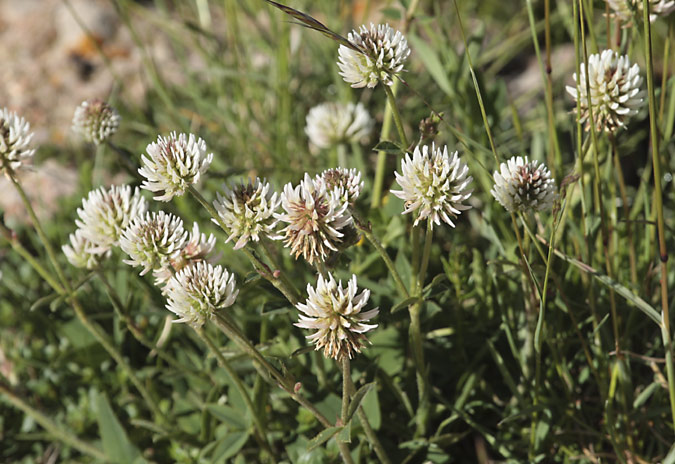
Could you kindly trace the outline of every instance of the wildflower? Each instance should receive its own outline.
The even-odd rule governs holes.
[[[452,219],[471,207],[462,203],[471,196],[473,189],[467,188],[473,179],[468,174],[468,166],[461,161],[456,150],[449,157],[447,147],[439,148],[432,144],[431,149],[426,145],[415,148],[412,159],[408,153],[401,161],[401,174],[395,173],[396,179],[402,190],[392,190],[391,193],[405,201],[405,209],[403,215],[419,209],[418,215],[414,223],[415,227],[423,219],[428,218],[435,224],[440,225],[440,219],[455,228]]]
[[[306,338],[313,342],[316,350],[323,349],[324,356],[333,358],[339,361],[346,356],[351,359],[355,353],[359,353],[367,340],[364,333],[376,328],[378,324],[365,324],[380,312],[377,308],[365,312],[361,312],[368,301],[371,292],[367,289],[357,295],[357,282],[354,274],[349,281],[346,288],[342,288],[342,281],[336,282],[332,275],[328,273],[328,280],[319,275],[315,290],[309,283],[307,287],[308,297],[305,304],[299,303],[295,307],[301,312],[298,323],[293,324],[299,327],[317,330]]]
[[[77,229],[74,233],[71,233],[69,237],[70,245],[67,244],[62,246],[62,250],[70,264],[78,268],[84,268],[90,270],[97,268],[102,262],[106,258],[110,256],[110,249],[106,252],[96,252],[96,246],[86,238],[81,229]]]
[[[305,131],[311,143],[320,148],[329,148],[342,143],[358,142],[369,136],[374,125],[374,121],[361,103],[356,104],[350,103],[348,104],[329,102],[312,107],[306,117],[306,126]]]
[[[518,156],[510,159],[505,163],[501,163],[499,171],[495,171],[494,176],[495,184],[491,192],[495,199],[509,212],[526,211],[530,209],[537,211],[550,209],[557,196],[555,189],[555,183],[545,165],[540,164],[536,161],[528,161],[527,157]]]
[[[393,29],[387,24],[375,25],[371,23],[369,28],[364,25],[348,34],[348,40],[363,52],[358,52],[344,45],[340,45],[338,52],[339,56],[338,66],[341,70],[340,74],[346,82],[350,83],[352,87],[357,88],[367,87],[372,88],[380,82],[391,87],[393,83],[393,76],[404,70],[404,63],[410,54],[410,50],[406,39],[402,33]]]
[[[352,224],[352,217],[347,213],[348,203],[341,201],[337,192],[328,190],[325,183],[313,181],[306,173],[304,179],[295,189],[290,183],[286,185],[281,196],[281,204],[285,212],[281,214],[275,214],[276,218],[288,224],[281,232],[284,236],[276,237],[285,240],[284,245],[291,248],[291,253],[297,258],[301,254],[311,265],[316,260],[323,262],[331,252],[338,251],[338,247],[344,235],[340,230]]]
[[[77,209],[79,219],[75,221],[78,227],[82,230],[82,234],[92,245],[92,250],[96,253],[103,253],[109,250],[113,246],[119,245],[119,240],[123,232],[133,219],[144,214],[147,209],[147,201],[141,196],[138,187],[132,191],[131,186],[125,185],[123,186],[112,186],[107,190],[102,187],[90,192],[87,198],[82,200],[82,208]]]
[[[643,0],[605,0],[611,9],[613,15],[624,22],[624,26],[628,26],[632,25],[634,15],[643,11]],[[675,11],[675,0],[649,0],[650,8],[650,21],[654,21],[660,17],[664,17]]]
[[[201,138],[197,138],[192,134],[177,134],[173,132],[167,137],[158,136],[157,142],[149,144],[146,149],[148,156],[142,155],[142,166],[138,172],[147,179],[142,183],[142,188],[155,192],[163,192],[163,194],[154,197],[155,200],[164,201],[169,201],[175,196],[184,194],[190,185],[196,184],[211,164],[213,157],[213,153],[206,154],[207,150],[205,142]]]
[[[34,134],[30,130],[30,124],[22,117],[18,116],[15,112],[11,112],[6,108],[0,109],[0,172],[4,172],[7,176],[11,175],[14,171],[24,167],[26,162],[31,160],[35,151],[30,144]]]
[[[338,196],[342,202],[346,202],[353,205],[360,194],[364,184],[361,180],[361,174],[357,169],[333,168],[324,171],[315,177],[315,182],[323,181],[326,185],[326,188],[330,191],[337,189]]]
[[[221,266],[214,266],[206,262],[198,262],[179,271],[169,282],[166,288],[167,301],[166,308],[180,317],[175,323],[185,322],[196,328],[200,327],[218,311],[232,305],[235,301],[238,294],[234,276]]]
[[[566,90],[575,100],[579,99],[580,112],[579,117],[580,121],[585,123],[586,130],[590,129],[591,122],[588,104],[588,91],[586,85],[586,72],[588,72],[588,78],[590,86],[590,96],[595,127],[597,131],[615,132],[617,128],[625,128],[629,118],[637,114],[644,101],[644,92],[640,89],[643,79],[640,75],[640,70],[637,64],[631,65],[627,56],[621,56],[613,50],[606,50],[599,54],[593,54],[588,59],[588,65],[581,64],[579,79],[574,73],[575,87],[567,86]]]
[[[217,199],[213,204],[218,213],[221,220],[229,230],[230,234],[226,241],[237,240],[233,249],[239,249],[245,246],[249,240],[258,241],[263,237],[271,234],[278,221],[273,215],[279,206],[280,200],[276,192],[271,192],[269,183],[256,178],[254,182],[234,184],[230,189],[227,185],[223,185],[224,195],[217,194]]]
[[[117,131],[119,125],[120,117],[116,110],[105,102],[99,99],[85,100],[76,108],[72,122],[72,127],[74,131],[78,133],[87,141],[98,145],[105,141]]]
[[[128,254],[130,259],[123,261],[132,266],[143,266],[142,276],[151,270],[155,271],[170,266],[173,260],[178,258],[187,240],[187,233],[184,229],[182,220],[174,215],[161,212],[145,213],[145,216],[135,218],[121,236],[120,241],[120,246],[124,252]]]

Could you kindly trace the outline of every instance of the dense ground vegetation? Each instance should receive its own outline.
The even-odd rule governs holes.
[[[109,139],[68,147],[54,143],[36,147],[34,170],[49,158],[78,169],[77,193],[61,202],[48,221],[1,224],[0,230],[0,462],[238,462],[585,462],[675,462],[675,383],[668,312],[673,309],[675,273],[666,261],[673,246],[675,143],[675,14],[665,15],[669,1],[643,2],[661,14],[645,24],[641,0],[617,12],[618,1],[393,1],[285,2],[310,17],[257,0],[123,2],[113,3],[142,53],[147,91],[142,102],[124,97],[124,82],[116,82],[110,95],[91,95],[107,101],[120,112],[119,128]],[[190,324],[172,324],[165,298],[180,298],[157,282],[183,270],[176,263],[164,277],[128,265],[130,245],[122,239],[101,264],[73,267],[61,250],[82,219],[77,210],[92,189],[114,185],[149,186],[141,155],[154,159],[149,145],[174,131],[201,137],[213,159],[190,188],[157,202],[147,188],[140,190],[151,212],[165,211],[217,238],[208,262],[225,267],[234,277],[238,294],[201,320],[182,314]],[[286,240],[229,241],[232,224],[210,205],[246,179],[266,179],[280,196],[286,184],[319,183],[314,177],[337,165],[360,171],[363,190],[340,205],[350,224],[344,228],[338,251],[291,256],[284,230],[293,215],[277,205],[280,220],[271,235],[285,235]],[[317,276],[334,276],[345,288],[352,277],[371,294],[363,309],[376,327],[336,349],[313,351],[308,329],[294,326]],[[400,214],[414,203],[400,177],[406,155],[431,143],[457,153],[473,181],[453,203],[470,205],[429,227],[416,211]],[[338,72],[338,47],[350,31],[370,22],[388,24],[404,33],[410,52],[404,66],[362,88],[351,88]],[[499,165],[518,155],[546,164],[554,181],[544,202],[505,206],[515,193],[493,193]],[[618,113],[584,97],[575,101],[577,75],[582,87],[616,78],[616,63],[585,79],[579,68],[607,48],[640,67],[617,92],[621,99]],[[320,142],[307,124],[341,111],[335,107],[306,119],[310,109],[324,102],[358,103],[348,121],[372,119],[357,136]],[[144,18],[154,34],[166,36],[181,79],[164,79],[169,70],[144,48],[145,32],[131,18]],[[22,189],[22,168],[4,159],[5,189]],[[364,345],[347,363],[346,350]]]

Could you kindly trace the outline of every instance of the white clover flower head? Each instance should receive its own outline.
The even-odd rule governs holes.
[[[471,195],[473,191],[469,186],[473,179],[468,173],[468,166],[461,161],[456,151],[449,155],[447,146],[437,147],[432,143],[431,147],[425,145],[421,147],[417,146],[414,150],[412,159],[408,153],[401,161],[401,173],[395,172],[396,180],[403,190],[391,190],[392,194],[405,201],[405,209],[402,214],[418,211],[414,224],[416,227],[421,220],[428,218],[433,224],[440,225],[441,220],[455,228],[454,220],[462,211],[469,210],[471,206],[463,204]]]
[[[278,221],[274,215],[281,201],[277,193],[272,191],[269,183],[256,177],[253,183],[250,179],[247,183],[242,182],[234,184],[230,187],[223,185],[223,195],[217,192],[217,198],[213,204],[220,218],[229,230],[230,234],[225,242],[236,240],[234,249],[242,249],[250,240],[258,242],[262,237],[271,236]]]
[[[311,108],[306,117],[306,124],[305,131],[311,143],[320,148],[329,148],[342,143],[359,142],[369,136],[374,125],[374,121],[361,103],[355,104],[351,103],[347,104],[332,102],[326,102]]]
[[[62,246],[62,250],[70,264],[76,267],[91,270],[98,268],[103,261],[111,255],[110,250],[102,253],[96,251],[96,246],[86,238],[82,230],[78,229],[69,235],[70,244],[66,244]]]
[[[175,323],[187,323],[195,328],[199,328],[218,311],[231,305],[235,302],[238,292],[234,276],[220,265],[214,266],[207,262],[201,261],[184,268],[174,275],[167,285],[165,291],[167,298],[166,308],[180,317]]]
[[[634,17],[637,15],[641,16],[643,9],[643,0],[605,0],[612,11],[611,15],[621,20],[624,27],[632,26]],[[650,5],[650,21],[653,22],[660,17],[664,17],[675,11],[675,0],[648,0]]]
[[[31,141],[34,135],[30,129],[30,125],[25,119],[10,111],[5,107],[0,110],[0,172],[4,173],[8,176],[14,171],[26,166],[27,162],[31,161],[35,151],[31,146]]]
[[[514,156],[505,163],[501,163],[499,171],[495,171],[493,176],[495,184],[490,194],[509,212],[525,212],[529,210],[540,211],[550,209],[557,198],[555,182],[546,166],[535,161],[529,161],[528,157]]]
[[[75,221],[77,226],[81,229],[83,235],[92,245],[94,253],[103,253],[118,245],[122,234],[132,220],[144,214],[147,209],[147,201],[142,197],[138,188],[133,189],[127,185],[121,186],[112,186],[107,190],[103,187],[89,192],[87,198],[82,200],[82,207],[77,209],[79,218]]]
[[[119,126],[120,117],[116,109],[100,99],[91,99],[83,102],[76,108],[72,122],[72,129],[83,137],[87,141],[98,145],[105,141],[116,132]]]
[[[326,185],[326,188],[330,191],[337,189],[338,196],[342,202],[346,202],[353,205],[359,196],[363,187],[364,183],[361,179],[361,174],[357,169],[338,168],[327,169],[315,177],[315,182],[323,181]]]
[[[281,204],[284,212],[274,216],[287,225],[276,238],[284,240],[284,246],[289,247],[292,254],[297,258],[301,254],[311,265],[315,261],[324,262],[332,252],[337,251],[344,234],[342,230],[352,224],[352,217],[347,211],[348,203],[340,200],[337,190],[328,190],[324,181],[315,181],[306,173],[302,182],[294,188],[290,182],[285,186],[281,198]]]
[[[141,187],[153,192],[163,192],[162,194],[154,197],[155,200],[164,201],[169,201],[175,196],[184,194],[190,185],[198,183],[201,177],[207,170],[213,159],[213,153],[207,154],[206,142],[192,134],[177,134],[173,132],[167,137],[158,136],[157,142],[150,143],[146,148],[147,156],[142,155],[142,166],[138,171],[145,179]]]
[[[605,50],[600,54],[593,54],[589,56],[587,66],[582,63],[579,77],[575,72],[574,77],[576,87],[567,86],[566,90],[575,100],[579,100],[579,104],[581,111],[578,116],[580,121],[585,124],[585,129],[589,130],[591,125],[590,112],[588,106],[588,91],[586,85],[586,73],[587,71],[590,88],[590,96],[595,127],[597,131],[615,132],[618,128],[625,128],[630,117],[636,115],[644,102],[644,92],[641,87],[643,81],[639,66],[635,64],[631,65],[627,56],[621,56],[613,50]]]
[[[333,276],[329,273],[327,279],[319,275],[315,290],[309,283],[307,287],[308,297],[305,304],[299,303],[295,306],[301,313],[296,326],[307,329],[313,329],[317,331],[306,337],[314,344],[317,351],[323,349],[323,355],[341,361],[345,356],[350,359],[363,348],[364,344],[367,340],[364,333],[376,328],[378,324],[365,324],[379,313],[378,308],[362,312],[369,299],[370,291],[366,289],[357,295],[358,290],[356,276],[352,275],[345,288],[342,287],[342,281],[336,282]]]
[[[135,267],[139,266],[143,267],[141,276],[152,270],[155,271],[170,266],[174,260],[178,258],[186,243],[188,234],[185,230],[181,219],[173,215],[161,211],[157,213],[153,212],[134,219],[123,233],[120,239],[120,247],[131,258],[123,262]]]
[[[387,24],[376,25],[371,22],[370,27],[362,25],[358,31],[354,30],[348,34],[348,40],[363,52],[354,50],[341,44],[338,51],[339,57],[338,65],[340,69],[340,74],[346,82],[355,88],[374,87],[380,82],[391,87],[393,83],[393,77],[404,70],[404,64],[410,54],[410,50],[405,36],[399,31],[393,29]]]

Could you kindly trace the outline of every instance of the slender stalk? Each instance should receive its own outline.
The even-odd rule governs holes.
[[[671,32],[674,28],[673,22],[670,22],[668,32],[666,38],[664,47],[663,66],[663,72],[661,84],[661,92],[659,108],[659,123],[662,124],[665,110],[669,67],[670,50],[671,40]]]
[[[346,426],[348,421],[348,414],[351,394],[350,389],[351,379],[350,360],[348,356],[343,356],[341,363],[343,382],[342,388],[341,415],[341,419],[343,426]]]
[[[643,12],[645,51],[647,62],[647,77],[649,104],[650,127],[652,150],[655,206],[657,214],[657,225],[661,272],[660,285],[661,289],[662,329],[662,335],[666,357],[666,367],[672,420],[675,427],[675,372],[673,366],[673,356],[672,337],[670,327],[667,274],[667,268],[668,254],[666,246],[663,206],[663,195],[661,183],[662,178],[656,110],[653,70],[651,28],[649,17],[649,8],[650,4],[648,0],[643,0]]]
[[[424,247],[421,264],[417,278],[417,292],[421,297],[421,292],[424,285],[425,280],[428,267],[429,261],[433,238],[433,222],[431,219],[427,219],[427,224]]]
[[[30,406],[22,399],[16,395],[4,385],[0,382],[0,392],[13,406],[22,411],[33,419],[57,440],[61,441],[83,453],[90,456],[99,462],[107,462],[107,456],[100,450],[94,446],[80,439],[69,431],[65,429],[63,425],[55,423],[48,417]]]
[[[376,164],[376,168],[371,199],[371,209],[377,208],[380,206],[386,166],[387,154],[385,151],[379,151]],[[380,140],[387,140],[391,131],[392,121],[392,107],[388,104],[385,108],[382,127],[380,135]],[[395,96],[399,84],[399,80],[395,80],[390,90]]]
[[[387,96],[389,106],[391,109],[394,122],[398,132],[399,138],[405,149],[409,148],[409,143],[404,128],[401,116],[397,106],[396,99],[394,94],[390,86],[383,85],[385,92]]]
[[[270,455],[274,456],[274,453],[268,441],[266,432],[258,412],[254,406],[253,403],[243,382],[237,373],[228,362],[220,351],[205,331],[201,328],[194,330],[205,343],[217,359],[219,363],[225,370],[233,382],[236,389],[242,398],[253,419],[255,428],[261,444]]]
[[[613,136],[610,136],[616,173],[623,205],[624,219],[626,227],[626,234],[628,241],[629,260],[631,281],[634,285],[638,286],[637,263],[635,244],[633,238],[632,227],[630,217],[630,208],[628,204],[628,199],[622,167],[620,161],[615,139]]]
[[[46,250],[47,254],[56,273],[63,286],[64,293],[68,298],[75,313],[78,318],[85,327],[97,340],[124,371],[137,389],[157,419],[163,422],[168,421],[150,394],[120,353],[113,345],[101,329],[89,319],[76,296],[70,283],[66,277],[56,257],[54,250],[46,236],[30,202],[25,192],[20,184],[15,178],[13,174],[10,174],[10,178],[22,199],[24,204],[33,223],[34,227]]]
[[[64,291],[63,287],[55,280],[53,276],[39,261],[35,259],[29,251],[25,249],[14,234],[4,224],[0,223],[0,235],[11,245],[13,249],[31,265],[38,273],[58,294],[62,295]]]
[[[389,255],[379,240],[373,233],[369,225],[364,224],[361,218],[352,210],[353,217],[355,218],[355,225],[364,235],[377,251],[387,267],[393,278],[400,294],[406,298],[411,297],[402,279]]]

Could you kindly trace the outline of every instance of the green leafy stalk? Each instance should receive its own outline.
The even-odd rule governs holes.
[[[649,17],[649,0],[643,0],[644,41],[647,64],[647,79],[649,104],[650,127],[652,150],[652,161],[654,177],[654,197],[657,216],[657,222],[661,275],[660,281],[661,295],[661,314],[662,336],[665,350],[667,378],[672,420],[675,427],[675,372],[673,364],[673,349],[669,313],[667,269],[668,254],[666,246],[664,215],[663,210],[663,195],[661,183],[662,179],[655,97],[651,28]]]

